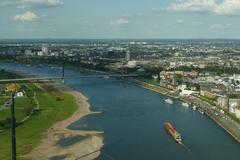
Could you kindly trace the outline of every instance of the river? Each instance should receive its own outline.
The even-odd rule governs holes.
[[[131,84],[125,83],[115,79],[89,78],[83,79],[67,79],[66,84],[88,97],[92,111],[99,111],[103,113],[86,116],[69,126],[70,129],[79,130],[77,129],[92,130],[97,130],[104,131],[104,145],[101,156],[97,160],[155,160],[159,159],[182,160],[227,160],[234,160],[240,158],[240,145],[228,134],[220,127],[213,122],[212,120],[196,111],[184,108],[179,101],[175,100],[173,105],[165,104],[166,97],[153,92]],[[1,61],[0,68],[23,72],[30,75],[45,76],[57,76],[61,75],[61,69],[56,67],[40,67],[31,65],[2,63]],[[184,144],[190,149],[187,149],[175,143],[163,128],[163,124],[168,121],[171,122],[177,130],[182,134]],[[90,73],[83,73],[77,69],[67,69],[65,75],[81,75]]]

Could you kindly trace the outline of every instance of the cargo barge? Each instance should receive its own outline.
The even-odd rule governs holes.
[[[164,124],[164,127],[166,130],[170,135],[177,143],[182,144],[182,140],[181,136],[172,125],[171,123],[167,122]]]

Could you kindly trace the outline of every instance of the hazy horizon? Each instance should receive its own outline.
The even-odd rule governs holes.
[[[104,0],[100,1],[94,0],[84,1],[80,0],[76,1],[72,0],[0,0],[0,20],[1,24],[0,33],[0,39],[240,39],[240,30],[238,29],[240,25],[240,1],[236,0],[154,0],[145,1],[141,0],[130,1],[124,0],[120,1],[114,0]]]

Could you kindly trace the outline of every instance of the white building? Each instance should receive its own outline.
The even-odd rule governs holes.
[[[130,52],[131,51],[127,50],[126,55],[125,59],[126,57],[126,61],[130,61],[131,60],[130,53]]]
[[[170,66],[168,67],[172,68],[176,68],[177,67],[177,63],[175,62],[170,62]]]
[[[217,105],[222,108],[227,109],[229,104],[229,102],[228,97],[224,96],[219,96],[217,99]]]
[[[129,61],[127,65],[126,66],[126,67],[131,68],[135,68],[137,66],[137,62],[135,61]]]
[[[26,56],[30,56],[33,55],[32,51],[30,50],[25,50],[25,54]]]
[[[229,112],[236,115],[236,117],[240,119],[240,99],[229,99]]]
[[[183,90],[187,89],[187,85],[185,84],[180,85],[178,86],[178,90],[184,91]]]
[[[239,118],[240,120],[240,107],[238,107],[240,106],[236,107],[235,113],[237,118]]]
[[[17,92],[16,95],[16,97],[23,97],[23,92]]]
[[[231,113],[235,113],[236,112],[236,108],[237,104],[236,103],[232,103],[229,107],[229,112]]]
[[[43,52],[42,51],[38,51],[40,52],[37,52],[38,57],[39,56],[43,56]]]
[[[189,90],[182,90],[182,93],[181,91],[180,96],[189,96],[194,93],[195,93],[195,91]]]
[[[42,47],[42,54],[44,55],[48,55],[49,51],[49,47],[48,49],[49,46],[47,44],[43,44]]]

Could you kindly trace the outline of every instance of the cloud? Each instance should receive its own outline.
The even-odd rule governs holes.
[[[40,18],[35,14],[35,13],[29,11],[25,12],[26,13],[16,15],[14,18],[15,21],[35,21]]]
[[[109,23],[112,25],[124,25],[129,24],[129,20],[125,19],[121,19],[123,18],[115,20],[114,20]]]
[[[59,6],[63,4],[63,2],[59,0],[22,0],[16,4],[17,8],[23,9],[30,8],[41,8],[54,7]]]
[[[180,11],[178,12],[184,11],[201,12],[208,11],[212,10],[215,6],[216,5],[214,0],[185,0],[181,1],[177,2],[179,3],[175,3],[169,4],[171,5],[167,8],[170,10],[175,11]]]
[[[178,23],[182,23],[185,22],[181,19],[178,19],[177,21]]]
[[[218,5],[217,6],[214,11],[216,13],[214,14],[221,15],[240,15],[240,0],[225,0],[224,2]]]
[[[55,7],[60,6],[64,3],[60,0],[7,0],[9,1],[5,0],[1,0],[3,1],[0,1],[0,6],[13,6],[20,9],[28,9],[33,8],[37,9],[42,8]]]
[[[213,30],[223,29],[227,29],[232,27],[234,25],[232,24],[213,24],[208,27]]]
[[[179,12],[195,12],[210,13],[216,15],[224,15],[229,16],[240,15],[240,0],[224,0],[220,3],[217,2],[217,0],[183,0],[176,2],[169,5],[168,10]]]
[[[151,8],[151,11],[157,12],[158,11],[163,11],[165,9],[163,8]]]
[[[10,5],[14,3],[15,2],[10,0],[8,1],[4,0],[0,0],[0,6],[5,6]]]
[[[192,24],[193,25],[195,26],[204,25],[206,24],[206,22],[198,21],[193,21]]]
[[[155,24],[153,25],[152,26],[152,27],[157,28],[161,27],[159,26],[161,25]]]
[[[224,25],[220,24],[213,24],[212,26],[211,24],[209,28],[212,29],[216,30],[214,29],[220,29],[224,28]]]

